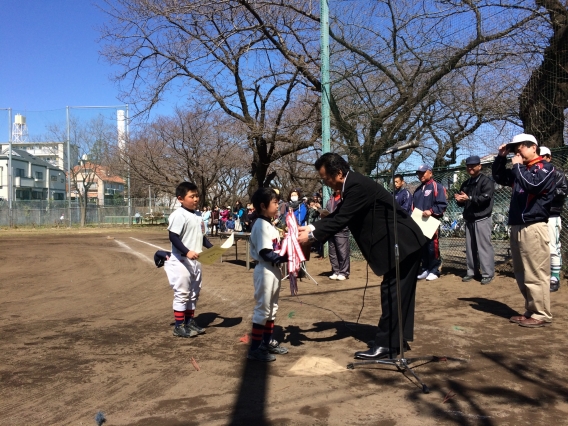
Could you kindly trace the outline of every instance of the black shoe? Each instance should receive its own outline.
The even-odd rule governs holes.
[[[206,330],[198,326],[194,319],[191,319],[185,326],[187,329],[193,331],[198,334],[204,334]]]
[[[276,360],[276,356],[270,353],[269,353],[265,346],[264,347],[262,343],[257,349],[253,350],[249,350],[247,357],[248,359],[257,361],[266,362],[271,362]]]
[[[488,284],[492,281],[494,277],[485,277],[481,279],[481,284],[484,285]]]
[[[377,346],[375,346],[366,351],[359,351],[354,354],[354,358],[359,359],[368,359],[373,360],[371,359],[393,358],[393,354],[395,357],[399,352],[398,348],[392,348]]]
[[[373,340],[371,340],[367,342],[368,349],[369,348],[374,348],[375,346],[375,341]],[[410,351],[411,349],[407,341],[403,341],[404,349],[406,351]]]
[[[280,354],[278,355],[286,354],[288,353],[288,349],[284,347],[280,346],[279,342],[274,339],[272,339],[269,344],[262,342],[260,346],[264,346],[269,353],[274,354]]]
[[[468,282],[474,279],[474,276],[470,275],[467,275],[462,278],[462,282]]]
[[[182,337],[187,338],[197,336],[198,333],[192,330],[188,329],[182,324],[183,325],[175,326],[173,330],[173,335],[177,337]]]
[[[560,285],[560,281],[558,280],[552,280],[551,278],[550,283],[550,292],[555,292],[559,290]]]

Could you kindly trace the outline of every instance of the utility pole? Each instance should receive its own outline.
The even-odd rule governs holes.
[[[320,0],[320,38],[321,60],[321,84],[322,88],[321,101],[322,129],[322,153],[326,153],[330,152],[330,89],[329,66],[329,15],[328,0]],[[323,203],[322,208],[325,208],[331,195],[331,189],[324,185],[322,189],[322,195]],[[328,256],[328,247],[326,243],[324,250],[324,256]]]
[[[8,193],[9,215],[9,227],[12,228],[13,226],[13,207],[14,187],[13,180],[12,157],[12,137],[13,139],[12,130],[12,108],[8,108],[8,113],[9,121],[8,125],[9,133],[9,145],[8,168]]]

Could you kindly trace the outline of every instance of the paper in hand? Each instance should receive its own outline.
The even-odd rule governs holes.
[[[222,254],[228,249],[232,247],[234,243],[234,235],[233,234],[220,246],[215,246],[207,250],[206,250],[199,254],[199,258],[198,260],[201,264],[210,265],[214,263],[221,258]]]
[[[431,216],[425,217],[422,215],[423,211],[419,209],[415,208],[412,213],[411,217],[418,225],[425,236],[430,239],[433,237],[438,228],[440,224],[439,220]]]

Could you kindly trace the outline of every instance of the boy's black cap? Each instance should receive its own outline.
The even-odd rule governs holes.
[[[157,268],[164,266],[165,261],[171,256],[171,252],[164,251],[162,250],[157,250],[154,256],[154,261]]]

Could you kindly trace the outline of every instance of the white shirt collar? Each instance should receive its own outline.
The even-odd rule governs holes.
[[[341,195],[341,199],[343,199],[343,196],[345,185],[346,180],[349,174],[349,172],[346,173],[348,174],[346,174],[344,179],[343,184]]]

